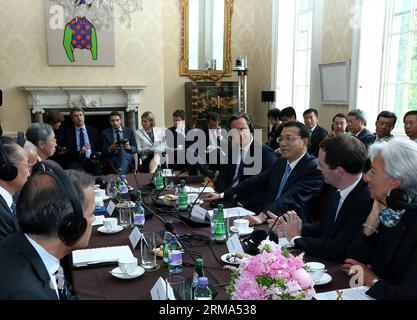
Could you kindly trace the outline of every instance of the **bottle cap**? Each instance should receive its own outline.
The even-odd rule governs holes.
[[[223,209],[223,204],[218,204],[218,209]]]
[[[197,260],[196,258],[195,265],[198,266],[203,266],[203,259],[199,258]]]
[[[200,277],[198,280],[198,284],[202,286],[207,286],[208,284],[208,278],[206,277]]]

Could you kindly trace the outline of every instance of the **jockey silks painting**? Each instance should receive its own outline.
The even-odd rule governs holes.
[[[44,0],[46,23],[46,33],[49,65],[86,66],[115,66],[115,52],[114,29],[113,21],[111,24],[103,25],[96,22],[96,12],[91,0],[68,0],[65,8],[55,0]]]

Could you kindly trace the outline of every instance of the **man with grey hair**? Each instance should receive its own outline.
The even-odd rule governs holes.
[[[54,131],[52,127],[48,124],[42,123],[32,123],[28,128],[26,132],[26,136],[27,140],[31,142],[32,144],[36,146],[38,155],[41,160],[45,160],[53,155],[56,149],[56,145],[57,145]]]
[[[28,160],[25,152],[12,138],[2,137],[1,142],[3,150],[2,155],[0,158],[0,235],[0,241],[10,234],[14,233],[19,230],[16,217],[16,205],[13,197],[16,193],[20,192],[27,180],[30,174]]]
[[[353,242],[343,269],[346,273],[370,288],[366,294],[374,298],[384,300],[401,299],[417,299],[417,160],[417,144],[404,138],[394,138],[388,142],[377,143],[371,146],[369,151],[372,167],[364,179],[368,181],[369,190],[374,201],[373,207],[361,231]]]
[[[353,109],[347,114],[348,120],[348,124],[350,132],[363,143],[367,148],[374,142],[375,138],[373,134],[366,128],[367,122],[365,112],[359,109]]]

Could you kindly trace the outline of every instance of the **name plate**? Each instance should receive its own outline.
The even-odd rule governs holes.
[[[207,214],[207,210],[206,210],[198,205],[195,205],[192,210],[191,215],[191,217],[193,217],[195,221],[204,222]]]
[[[106,209],[107,212],[111,217],[113,213],[116,206],[114,202],[110,200]]]
[[[244,252],[243,248],[239,239],[238,234],[235,234],[227,240],[226,244],[229,251],[229,253],[237,253]]]
[[[167,300],[167,286],[168,288],[168,299],[171,300],[175,300],[175,298],[173,290],[171,286],[167,284],[165,280],[161,277],[160,277],[152,288],[150,292],[151,294],[152,300]]]
[[[142,234],[137,227],[135,227],[129,236],[129,239],[131,243],[133,249],[135,249],[139,242],[142,237]]]

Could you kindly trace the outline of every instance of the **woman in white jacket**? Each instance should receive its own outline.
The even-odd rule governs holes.
[[[155,127],[155,120],[154,115],[148,111],[143,113],[141,117],[141,122],[142,128],[136,131],[135,134],[136,139],[138,148],[138,153],[141,158],[142,164],[146,172],[154,173],[161,161],[161,154],[166,151],[165,134],[166,128],[161,128]]]

